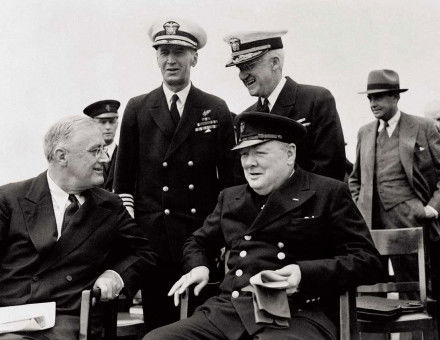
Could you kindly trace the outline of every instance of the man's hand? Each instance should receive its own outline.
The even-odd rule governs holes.
[[[194,295],[198,296],[201,290],[205,287],[209,280],[209,269],[205,266],[199,266],[194,268],[188,273],[182,276],[172,287],[168,293],[168,296],[174,295],[174,302],[175,306],[179,306],[179,296],[185,292],[186,288],[195,283],[197,284],[194,290]]]
[[[295,264],[291,264],[279,269],[274,271],[277,273],[285,277],[286,277],[287,281],[289,285],[287,289],[286,288],[287,295],[290,295],[298,291],[298,287],[300,283],[301,279],[301,272],[299,266]]]
[[[118,297],[120,292],[123,288],[124,284],[121,279],[116,272],[111,270],[107,270],[102,274],[101,274],[95,282],[93,288],[101,288],[101,296],[100,301],[107,301]]]
[[[437,218],[438,216],[438,212],[434,208],[429,205],[427,205],[424,207],[426,218],[430,219],[433,218]]]

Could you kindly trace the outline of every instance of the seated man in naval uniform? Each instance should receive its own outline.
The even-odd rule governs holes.
[[[178,304],[179,296],[191,285],[195,284],[194,292],[196,296],[209,280],[209,264],[217,249],[224,247],[230,251],[227,265],[229,269],[220,287],[220,294],[209,299],[188,318],[150,332],[144,339],[299,339],[335,339],[337,334],[335,323],[339,296],[341,292],[361,284],[371,284],[380,280],[381,264],[367,227],[361,215],[352,200],[346,184],[336,180],[307,172],[295,165],[296,145],[305,135],[305,128],[300,124],[286,117],[254,112],[240,114],[237,121],[238,143],[234,148],[240,152],[241,162],[248,184],[225,189],[219,194],[217,206],[204,223],[185,243],[184,252],[185,268],[188,272],[177,281],[169,292]],[[276,307],[272,318],[259,310],[263,296],[259,295],[258,282],[264,282],[267,273],[268,285],[280,287],[285,296],[273,290],[274,301],[284,308],[279,313]]]

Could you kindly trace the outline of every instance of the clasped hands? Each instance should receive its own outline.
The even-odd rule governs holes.
[[[181,294],[185,292],[187,288],[193,284],[196,284],[193,295],[198,296],[200,292],[207,284],[209,280],[209,269],[205,266],[199,266],[194,268],[189,272],[181,277],[172,287],[168,293],[168,296],[174,296],[174,302],[175,306],[179,306],[179,298]],[[286,290],[288,296],[297,291],[301,278],[301,272],[299,266],[295,264],[291,264],[274,271],[280,275],[280,281],[284,280],[288,282],[288,286]]]

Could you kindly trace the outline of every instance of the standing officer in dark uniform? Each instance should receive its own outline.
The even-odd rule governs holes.
[[[142,292],[144,304],[144,319],[149,330],[179,319],[178,310],[167,296],[168,289],[182,274],[181,264],[183,243],[192,232],[202,226],[203,221],[215,206],[217,196],[220,190],[233,184],[233,157],[229,151],[234,143],[232,119],[228,107],[222,99],[202,91],[193,86],[190,80],[190,70],[197,64],[198,50],[206,44],[206,32],[194,23],[174,18],[156,22],[149,30],[149,35],[157,52],[157,61],[163,77],[163,84],[152,92],[132,98],[128,103],[122,121],[115,177],[115,190],[139,225],[145,228],[153,246],[159,255],[158,274],[144,285]]]
[[[203,227],[194,232],[184,245],[185,268],[188,272],[172,287],[169,294],[174,294],[177,304],[179,295],[192,284],[196,284],[194,291],[196,296],[208,281],[211,273],[208,267],[216,248],[226,247],[229,251],[227,266],[229,270],[220,286],[220,294],[209,299],[189,318],[155,330],[148,334],[143,340],[212,339],[234,340],[263,339],[290,339],[301,340],[336,339],[335,315],[340,293],[361,284],[373,283],[380,278],[381,264],[367,227],[352,199],[346,183],[308,172],[295,165],[296,145],[305,136],[305,128],[300,124],[286,117],[250,112],[238,116],[239,135],[237,149],[240,153],[241,163],[248,184],[227,188],[220,193],[216,208],[205,221]],[[260,295],[253,285],[263,270],[281,290]],[[255,307],[259,303],[263,304],[267,313],[262,313]]]
[[[240,70],[239,77],[248,90],[250,95],[257,97],[259,101],[244,111],[256,111],[285,116],[298,121],[307,128],[307,136],[298,148],[297,163],[304,169],[311,172],[344,181],[345,171],[345,152],[343,132],[333,96],[328,90],[322,87],[300,84],[290,78],[283,75],[284,57],[283,43],[281,38],[287,31],[254,31],[250,32],[241,32],[229,35],[224,39],[232,48],[232,58],[226,66],[236,66]]]
[[[107,155],[110,160],[104,167],[104,182],[101,186],[108,191],[113,191],[114,168],[115,169],[117,149],[118,147],[115,141],[115,136],[118,125],[118,110],[120,106],[120,102],[115,100],[103,100],[91,104],[84,109],[84,113],[94,119],[97,123],[103,135],[107,150]]]

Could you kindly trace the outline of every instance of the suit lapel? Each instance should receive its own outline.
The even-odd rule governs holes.
[[[373,183],[374,174],[375,168],[375,161],[377,131],[379,122],[378,120],[367,125],[362,141],[361,152],[362,152],[361,157],[361,161],[362,171],[365,175],[367,179],[366,183]]]
[[[26,196],[19,201],[30,238],[36,249],[40,253],[45,252],[56,244],[57,240],[55,231],[57,230],[51,195],[49,189],[46,176],[47,176],[46,171],[35,178]]]
[[[298,88],[298,84],[289,77],[286,77],[286,82],[279,95],[270,113],[286,116],[289,116],[290,110],[286,108],[295,106]]]
[[[157,88],[152,94],[151,102],[152,102],[150,109],[151,116],[154,121],[162,132],[171,139],[174,133],[175,129],[174,122],[172,121],[165,95],[163,91],[162,87]]]
[[[300,207],[312,197],[315,195],[315,191],[310,190],[309,178],[307,174],[298,167],[293,176],[289,179],[287,183],[279,189],[275,191],[270,195],[264,208],[257,217],[254,222],[250,227],[247,233],[253,232],[267,225],[291,211]]]
[[[92,233],[99,231],[99,228],[103,226],[103,222],[111,213],[111,211],[101,206],[99,198],[93,194],[92,189],[85,192],[84,195],[86,200],[74,216],[72,222],[61,236],[52,249],[46,262],[40,267],[39,272],[43,271],[58,263],[61,259],[66,257],[73,251],[79,247],[83,247],[87,246],[94,247],[97,245],[87,244],[87,240]]]
[[[411,186],[414,187],[413,178],[414,151],[415,146],[416,142],[416,137],[419,129],[419,125],[414,121],[409,119],[409,116],[402,112],[399,123],[399,153],[401,162]]]
[[[195,128],[197,121],[201,119],[202,109],[200,100],[202,93],[191,84],[191,88],[189,92],[179,124],[175,132],[170,145],[167,151],[165,158],[167,158],[176,151],[192,132]]]

